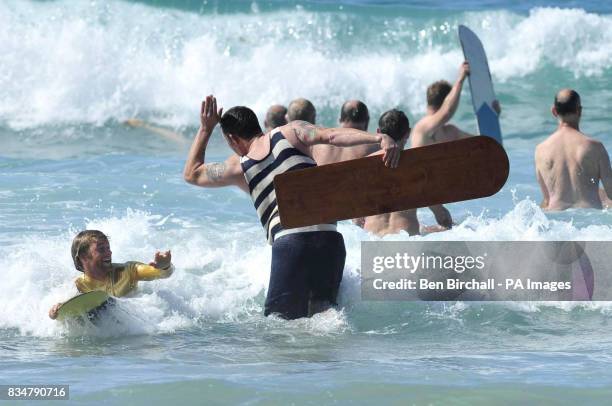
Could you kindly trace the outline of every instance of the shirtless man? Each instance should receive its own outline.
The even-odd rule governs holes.
[[[558,119],[559,123],[557,130],[544,141],[537,146],[535,152],[536,175],[542,191],[543,197],[541,207],[546,210],[564,210],[570,208],[603,208],[599,193],[599,181],[601,181],[608,198],[612,198],[612,171],[608,154],[602,143],[587,136],[580,132],[579,125],[582,111],[580,95],[575,91],[570,89],[563,89],[555,96],[552,114]]]
[[[268,110],[264,122],[264,128],[265,132],[271,131],[273,129],[287,124],[287,117],[286,119],[287,112],[287,108],[281,105],[271,105]]]
[[[178,144],[185,144],[189,141],[183,135],[179,133],[166,128],[161,127],[153,125],[140,119],[135,118],[131,118],[123,122],[123,124],[129,127],[134,128],[141,128],[145,129],[166,139],[174,142]]]
[[[412,131],[411,142],[412,147],[419,147],[442,142],[454,141],[471,136],[471,134],[464,132],[457,127],[448,123],[456,112],[459,102],[464,81],[469,74],[469,64],[464,61],[460,67],[458,78],[452,87],[448,82],[442,80],[434,83],[427,88],[427,114],[417,123]],[[453,225],[449,222],[450,218],[450,214],[446,208],[442,205],[430,207],[435,214],[439,224],[449,228]],[[499,114],[502,112],[498,101],[494,101],[493,106],[494,110]],[[438,217],[448,214],[448,218],[441,223]]]
[[[461,139],[473,135],[461,130],[452,124],[448,124],[457,110],[464,81],[469,74],[469,64],[465,62],[460,66],[459,75],[456,81],[452,86],[447,82],[443,80],[436,82],[429,86],[427,90],[427,113],[415,126],[412,132],[412,147],[416,147]],[[495,100],[492,107],[500,115],[501,109],[499,102]]]
[[[278,174],[317,165],[312,157],[312,147],[317,144],[330,144],[338,146],[350,146],[368,143],[379,144],[384,151],[383,160],[387,166],[397,167],[399,159],[399,149],[395,141],[385,134],[372,134],[352,129],[318,127],[304,121],[294,121],[266,134],[261,129],[254,113],[246,107],[236,106],[222,114],[222,109],[217,109],[216,99],[211,95],[201,104],[201,126],[195,137],[184,167],[184,179],[189,183],[202,187],[238,186],[244,188],[249,192],[269,243],[272,247],[271,270],[264,314],[277,314],[286,319],[305,317],[325,310],[335,303],[343,272],[346,252],[342,235],[338,233],[335,224],[320,224],[307,227],[284,229],[281,224],[277,206],[273,178]],[[226,142],[236,154],[223,163],[206,162],[206,149],[214,129],[219,122]]]
[[[304,98],[299,98],[290,102],[287,110],[286,117],[286,122],[299,121],[303,121],[307,122],[311,124],[316,124],[316,110],[313,104],[308,100]]]
[[[456,81],[452,86],[447,81],[441,80],[430,85],[427,90],[427,110],[426,114],[415,126],[412,132],[412,138],[411,143],[412,147],[416,147],[433,144],[439,142],[444,142],[457,140],[472,135],[462,131],[455,126],[448,123],[452,118],[458,107],[461,93],[464,81],[469,74],[469,66],[466,61],[460,66],[459,75]]]
[[[354,223],[362,227],[367,231],[380,236],[397,233],[401,231],[406,231],[410,236],[420,234],[421,232],[416,209],[387,213],[354,220]],[[393,138],[402,150],[410,135],[411,131],[408,118],[402,111],[392,109],[382,114],[379,120],[377,132],[387,134]],[[423,232],[428,233],[446,230],[452,226],[452,219],[449,212],[441,205],[430,207],[436,218],[440,226],[436,226],[424,227]],[[381,154],[379,150],[372,155]]]
[[[361,158],[378,151],[378,146],[374,144],[367,144],[365,145],[359,145],[351,147],[341,148],[330,145],[317,145],[313,147],[313,156],[318,165],[323,165],[331,163]],[[362,102],[358,100],[349,100],[342,105],[339,122],[341,128],[350,128],[367,131],[369,123],[369,112],[367,106]]]

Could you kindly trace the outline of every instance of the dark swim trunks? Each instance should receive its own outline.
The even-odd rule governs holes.
[[[294,319],[309,316],[309,302],[325,302],[335,306],[339,287],[342,278],[346,254],[343,237],[339,232],[331,231],[317,231],[292,234],[281,237],[273,242],[271,270],[268,292],[265,304],[265,315],[276,314],[287,319]]]

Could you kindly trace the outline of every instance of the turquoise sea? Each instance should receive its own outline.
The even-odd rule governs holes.
[[[456,26],[466,24],[479,35],[487,51],[495,85],[503,110],[501,124],[511,164],[510,178],[501,192],[490,198],[448,205],[458,225],[451,231],[424,237],[388,236],[383,240],[612,240],[612,212],[590,210],[543,213],[538,206],[541,196],[534,174],[533,147],[556,128],[550,109],[554,94],[561,86],[578,89],[585,109],[582,129],[612,149],[612,3],[601,1],[373,1],[235,1],[2,0],[0,8],[0,384],[69,384],[71,404],[95,405],[204,404],[565,404],[609,404],[612,393],[612,303],[372,302],[360,300],[360,242],[380,240],[347,222],[339,224],[347,245],[347,261],[338,309],[294,322],[262,317],[271,253],[249,197],[236,189],[199,189],[183,182],[182,169],[190,141],[198,126],[199,103],[205,94],[215,93],[221,106],[248,105],[262,118],[268,106],[306,96],[317,106],[319,125],[335,126],[342,101],[356,97],[366,102],[374,119],[392,106],[404,109],[413,123],[425,113],[425,87],[437,79],[455,80],[462,57]],[[110,236],[114,261],[150,261],[155,250],[171,249],[177,270],[170,279],[141,284],[137,296],[119,300],[117,308],[97,326],[66,325],[47,318],[48,307],[73,295],[76,275],[68,250],[74,234],[85,228],[100,229]],[[176,141],[121,124],[133,117],[179,132],[183,138]],[[468,131],[477,131],[467,85],[454,122]],[[206,158],[222,161],[231,151],[216,132]],[[423,224],[435,223],[431,212],[421,211],[418,216]]]

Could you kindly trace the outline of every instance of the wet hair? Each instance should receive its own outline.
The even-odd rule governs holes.
[[[100,231],[96,230],[85,230],[78,233],[73,240],[71,248],[71,254],[75,267],[78,271],[83,272],[82,265],[80,258],[83,254],[88,253],[90,248],[91,244],[103,240],[108,240],[108,238],[105,234]]]
[[[287,119],[289,122],[299,120],[308,122],[312,124],[316,124],[316,110],[313,104],[308,100],[303,98],[299,98],[294,100],[289,104],[287,114]]]
[[[282,126],[287,124],[286,113],[287,115],[287,108],[281,105],[273,105],[268,109],[265,120],[265,126],[271,129]]]
[[[230,134],[246,140],[249,140],[262,133],[257,117],[253,111],[247,107],[243,106],[235,106],[226,111],[220,119],[220,124],[224,134]]]
[[[427,105],[437,110],[441,107],[446,97],[450,92],[452,88],[449,82],[442,80],[434,83],[429,86],[427,90]]]
[[[343,104],[341,109],[340,116],[340,123],[346,123],[348,122],[365,124],[366,128],[369,121],[369,112],[367,106],[362,102],[358,100],[349,100]]]
[[[381,132],[388,135],[397,142],[405,135],[410,128],[409,120],[408,119],[404,112],[396,109],[392,109],[382,114],[379,120],[378,125]]]
[[[570,89],[564,89],[557,93],[554,99],[554,106],[556,110],[558,115],[562,117],[578,113],[581,103],[580,95],[574,90]]]

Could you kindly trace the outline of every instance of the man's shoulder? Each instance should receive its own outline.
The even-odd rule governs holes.
[[[243,174],[242,163],[243,159],[238,155],[235,153],[228,157],[224,163],[225,166],[228,171],[231,175],[241,175]]]
[[[234,153],[227,158],[226,162],[230,164],[235,164],[239,165],[241,161],[241,157]]]
[[[117,269],[135,267],[141,265],[145,265],[145,264],[139,261],[127,261],[123,263],[113,263],[112,265],[114,269]]]
[[[426,127],[432,122],[434,121],[433,116],[429,115],[425,115],[418,120],[414,126],[412,132],[419,132],[423,133],[424,131],[424,127]]]
[[[599,155],[605,148],[601,142],[579,131],[575,131],[573,134],[573,138],[571,138],[571,145],[572,149],[578,152],[582,156],[588,159],[592,158],[594,154],[595,155]]]
[[[80,275],[82,276],[78,276],[74,281],[75,285],[77,289],[80,293],[85,293],[87,288],[85,285],[84,276],[85,275]]]
[[[440,131],[441,129],[443,133],[446,138],[446,141],[450,141],[460,139],[463,133],[463,132],[460,128],[453,124],[448,123],[441,126]]]
[[[584,143],[585,147],[595,150],[600,151],[605,151],[605,147],[603,143],[600,141],[589,136],[583,134],[584,138]]]
[[[431,137],[432,133],[429,129],[429,125],[430,121],[427,119],[431,116],[425,116],[418,121],[415,125],[410,134],[411,144],[413,145],[417,144],[416,146],[426,145],[427,143],[431,142]]]
[[[558,142],[558,132],[556,131],[547,136],[544,140],[537,144],[535,148],[536,152],[544,150],[548,148],[552,145]]]
[[[585,144],[585,149],[586,153],[585,154],[597,161],[604,159],[608,156],[608,152],[603,143],[600,141],[589,137]]]
[[[146,265],[142,263],[137,261],[126,261],[128,262],[120,263],[113,263],[112,266],[114,271],[119,273],[128,272],[133,272],[137,270],[138,266],[144,265]]]
[[[547,144],[548,138],[538,143],[535,147],[535,154],[537,155],[542,152],[543,149],[545,149]]]

